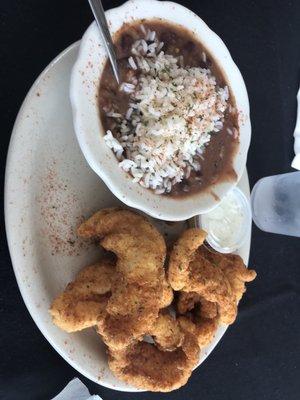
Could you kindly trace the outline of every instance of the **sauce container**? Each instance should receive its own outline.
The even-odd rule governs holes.
[[[237,250],[244,244],[250,229],[252,221],[252,216],[250,203],[246,196],[238,187],[234,187],[224,198],[220,204],[208,213],[197,216],[194,220],[194,225],[201,228],[207,232],[206,241],[212,248],[221,253],[231,253]]]

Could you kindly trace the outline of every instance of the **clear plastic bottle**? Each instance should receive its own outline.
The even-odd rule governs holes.
[[[252,213],[253,219],[256,225],[262,230],[268,232],[300,237],[300,172],[295,172],[272,176],[260,179],[255,185],[251,193]]]

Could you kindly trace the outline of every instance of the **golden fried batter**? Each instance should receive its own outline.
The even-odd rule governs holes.
[[[141,308],[152,308],[158,306],[159,309],[167,307],[172,303],[173,297],[173,293],[164,276],[162,282],[162,292],[158,291],[156,286],[132,284],[128,283],[122,274],[117,272],[116,273],[112,281],[112,294],[108,303],[107,308],[108,313],[112,315],[123,315],[134,314]],[[143,304],[140,304],[140,299],[143,298]]]
[[[108,346],[114,349],[120,349],[127,346],[134,340],[140,340],[150,328],[157,317],[160,309],[170,301],[172,297],[165,281],[164,262],[166,254],[166,247],[164,239],[157,229],[142,216],[132,211],[116,209],[106,209],[97,213],[79,227],[78,234],[84,237],[96,237],[101,239],[100,243],[105,249],[114,253],[117,257],[116,267],[117,275],[112,286],[112,295],[107,306],[107,315],[99,324],[98,331],[103,337]]]
[[[176,304],[177,308],[179,314],[184,314],[188,312],[193,310],[197,304],[201,304],[201,317],[211,319],[217,317],[218,312],[217,307],[217,303],[210,302],[203,298],[197,293],[193,292],[179,292]]]
[[[237,312],[237,305],[245,289],[245,281],[250,281],[254,279],[256,275],[255,271],[247,270],[240,257],[236,256],[226,256],[219,254],[216,256],[212,255],[208,255],[208,251],[204,249],[204,245],[197,249],[197,244],[202,243],[205,236],[202,230],[196,229],[189,229],[179,238],[172,251],[170,256],[169,271],[168,275],[171,286],[176,290],[180,289],[186,292],[192,292],[196,293],[209,302],[217,304],[220,321],[226,324],[230,324],[234,322]]]
[[[189,293],[185,292],[180,292],[177,301],[177,307],[179,314],[185,314],[177,319],[181,327],[184,328],[197,337],[198,343],[201,348],[209,344],[213,338],[213,337],[218,326],[218,315],[217,304],[210,302],[203,298],[199,294],[192,292]]]
[[[135,212],[118,208],[107,208],[96,213],[81,225],[78,229],[78,235],[85,238],[97,237],[102,238],[110,234],[117,233],[124,233],[131,234],[134,236],[139,236],[141,240],[148,239],[156,244],[157,252],[162,255],[163,260],[166,252],[166,245],[163,237],[158,231],[146,218]]]
[[[237,303],[241,298],[246,289],[245,286],[245,282],[250,282],[255,279],[256,275],[255,271],[246,268],[241,257],[235,254],[222,254],[208,251],[203,245],[198,251],[201,254],[214,265],[222,270],[229,282],[235,295]]]
[[[174,297],[173,291],[171,287],[167,281],[165,276],[164,275],[162,285],[163,287],[162,292],[162,296],[160,300],[160,308],[164,308],[169,306],[172,302]]]
[[[106,307],[110,296],[111,284],[114,273],[114,268],[110,260],[103,260],[95,265],[87,267],[80,271],[73,282],[68,284],[64,292],[57,297],[53,302],[50,309],[53,321],[58,327],[68,332],[75,332],[96,325],[100,319],[105,317],[106,311]]]
[[[246,289],[245,282],[249,282],[256,278],[256,272],[246,268],[241,258],[236,255],[224,255],[210,252],[202,246],[196,253],[194,261],[190,265],[189,287],[194,291],[198,293],[208,301],[217,303],[219,316],[221,321],[226,324],[230,324],[234,322],[237,314],[237,307],[238,303]]]
[[[143,342],[139,342],[132,345],[121,351],[111,351],[109,348],[109,366],[113,373],[120,379],[139,388],[156,392],[166,392],[177,389],[185,384],[190,376],[193,369],[198,361],[199,353],[199,347],[197,341],[193,335],[188,332],[185,332],[183,343],[180,347],[173,351],[163,351],[159,349],[153,344]]]
[[[178,296],[176,304],[177,310],[179,314],[184,314],[190,311],[194,308],[195,304],[199,302],[201,297],[198,293],[192,292],[187,292],[179,291]]]
[[[201,305],[200,312],[201,317],[204,318],[210,319],[217,318],[218,316],[218,310],[217,303],[212,302],[208,301],[205,299],[200,297],[199,301]]]
[[[171,286],[175,290],[181,290],[185,286],[188,274],[189,265],[193,258],[195,251],[202,245],[204,240],[206,236],[206,232],[200,229],[196,228],[190,228],[184,232],[175,244],[171,252],[170,257],[168,269],[168,280]]]
[[[157,319],[156,319],[148,333],[148,334],[152,336],[155,342],[159,349],[166,351],[171,351],[181,346],[184,338],[184,335],[179,326],[177,320],[167,313],[160,313]]]
[[[194,335],[198,342],[200,349],[208,345],[212,340],[214,336],[217,329],[218,325],[217,319],[200,319],[197,321],[193,321],[193,318],[190,316],[181,316],[177,319],[182,330],[184,329]]]
[[[197,257],[190,263],[189,270],[189,276],[186,285],[183,289],[185,291],[190,291],[195,292],[210,302],[217,303],[218,307],[218,312],[220,317],[220,321],[226,324],[230,324],[234,322],[237,312],[237,303],[231,287],[222,270],[215,267],[207,260],[197,253]]]
[[[202,246],[206,233],[199,229],[189,229],[181,235],[170,254],[167,280],[165,274],[164,265],[166,254],[165,240],[155,227],[142,216],[132,211],[113,208],[102,210],[95,214],[78,228],[78,235],[88,238],[95,237],[105,249],[115,254],[116,262],[105,259],[94,265],[84,268],[59,296],[54,300],[50,310],[54,323],[69,333],[94,326],[108,347],[109,365],[113,373],[122,380],[144,390],[167,392],[178,388],[185,384],[198,361],[200,349],[211,342],[219,322],[232,323],[236,317],[237,305],[245,290],[245,282],[249,282],[255,278],[256,272],[246,269],[240,257],[233,255],[223,255],[210,252]],[[176,318],[170,314],[170,306],[173,300],[173,289],[179,291],[175,298],[175,305],[180,316]],[[147,334],[152,336],[154,343],[145,343]]]
[[[97,331],[101,336],[104,342],[110,349],[115,350],[121,350],[125,349],[129,345],[137,340],[142,340],[142,339],[147,331],[154,322],[156,317],[152,312],[147,319],[147,315],[144,311],[139,314],[136,321],[131,315],[119,316],[115,316],[108,314],[106,314],[105,318],[100,320],[97,326]]]
[[[107,311],[108,315],[101,322],[98,326],[98,331],[102,336],[106,344],[110,347],[116,349],[120,349],[127,346],[134,340],[140,340],[148,331],[157,317],[159,310],[166,304],[166,300],[170,301],[169,293],[165,294],[165,289],[161,292],[155,287],[148,285],[140,286],[136,284],[128,284],[122,273],[117,273],[112,284],[112,295],[107,304]]]
[[[161,281],[164,271],[163,266],[165,254],[158,251],[157,242],[154,242],[147,238],[141,238],[140,236],[126,233],[116,233],[114,234],[110,234],[103,238],[100,243],[106,250],[114,252],[118,258],[116,266],[118,271],[122,272],[128,282],[143,285],[150,285],[155,286]]]

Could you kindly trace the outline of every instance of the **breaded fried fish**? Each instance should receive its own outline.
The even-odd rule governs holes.
[[[79,331],[86,328],[94,326],[98,323],[100,319],[105,317],[106,312],[106,308],[110,295],[112,281],[115,271],[111,261],[104,259],[96,264],[86,267],[78,273],[74,281],[68,284],[66,288],[53,302],[50,309],[50,313],[55,324],[62,329],[68,332],[72,332]]]
[[[184,385],[187,381],[191,374],[193,369],[198,361],[199,355],[199,346],[195,337],[187,331],[184,335],[183,341],[181,346],[172,351],[163,351],[153,344],[142,342],[135,343],[121,351],[111,351],[109,348],[109,366],[115,376],[122,380],[139,388],[156,392],[168,392],[176,389]]]
[[[226,324],[230,324],[234,322],[237,314],[237,305],[245,289],[245,283],[253,280],[256,275],[255,271],[247,269],[239,256],[232,255],[228,256],[221,254],[213,255],[209,255],[210,252],[204,249],[201,245],[206,235],[201,229],[194,228],[186,230],[175,244],[171,252],[168,270],[168,276],[169,282],[173,289],[196,293],[209,302],[217,304],[220,321]]]
[[[164,263],[166,255],[166,247],[164,239],[155,227],[144,217],[132,211],[116,209],[105,209],[95,214],[78,228],[79,235],[86,237],[95,237],[99,238],[101,245],[107,250],[112,252],[117,256],[116,269],[118,275],[114,282],[111,298],[108,303],[107,308],[108,315],[99,323],[98,330],[106,344],[113,349],[120,349],[127,346],[134,340],[139,340],[148,331],[158,315],[159,311],[164,305],[173,299],[165,279]]]

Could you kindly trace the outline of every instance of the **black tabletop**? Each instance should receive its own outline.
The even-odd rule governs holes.
[[[236,323],[230,327],[213,353],[194,373],[185,388],[165,395],[148,393],[130,394],[115,392],[95,384],[84,378],[61,358],[41,334],[31,318],[22,300],[13,272],[6,242],[3,215],[1,215],[0,280],[1,293],[0,298],[1,325],[0,332],[0,398],[7,400],[46,400],[52,398],[75,376],[80,377],[92,393],[101,395],[104,400],[116,399],[123,400],[170,399],[241,400],[297,400],[300,395],[300,301],[299,293],[300,261],[300,239],[269,234],[253,228],[250,263],[258,273],[258,279],[249,288],[240,305],[240,312]],[[296,95],[299,85],[300,51],[300,0],[194,0],[180,2],[198,14],[224,40],[243,75],[247,86],[250,99],[253,132],[248,162],[248,169],[251,186],[261,177],[290,171],[290,165],[293,155],[293,140],[292,135],[296,114]],[[6,154],[13,124],[22,101],[37,76],[52,59],[67,46],[80,38],[92,19],[87,0],[45,0],[1,0],[0,5],[0,52],[1,88],[0,92],[1,116],[1,179],[3,188]],[[121,4],[121,1],[103,1],[105,9]]]

